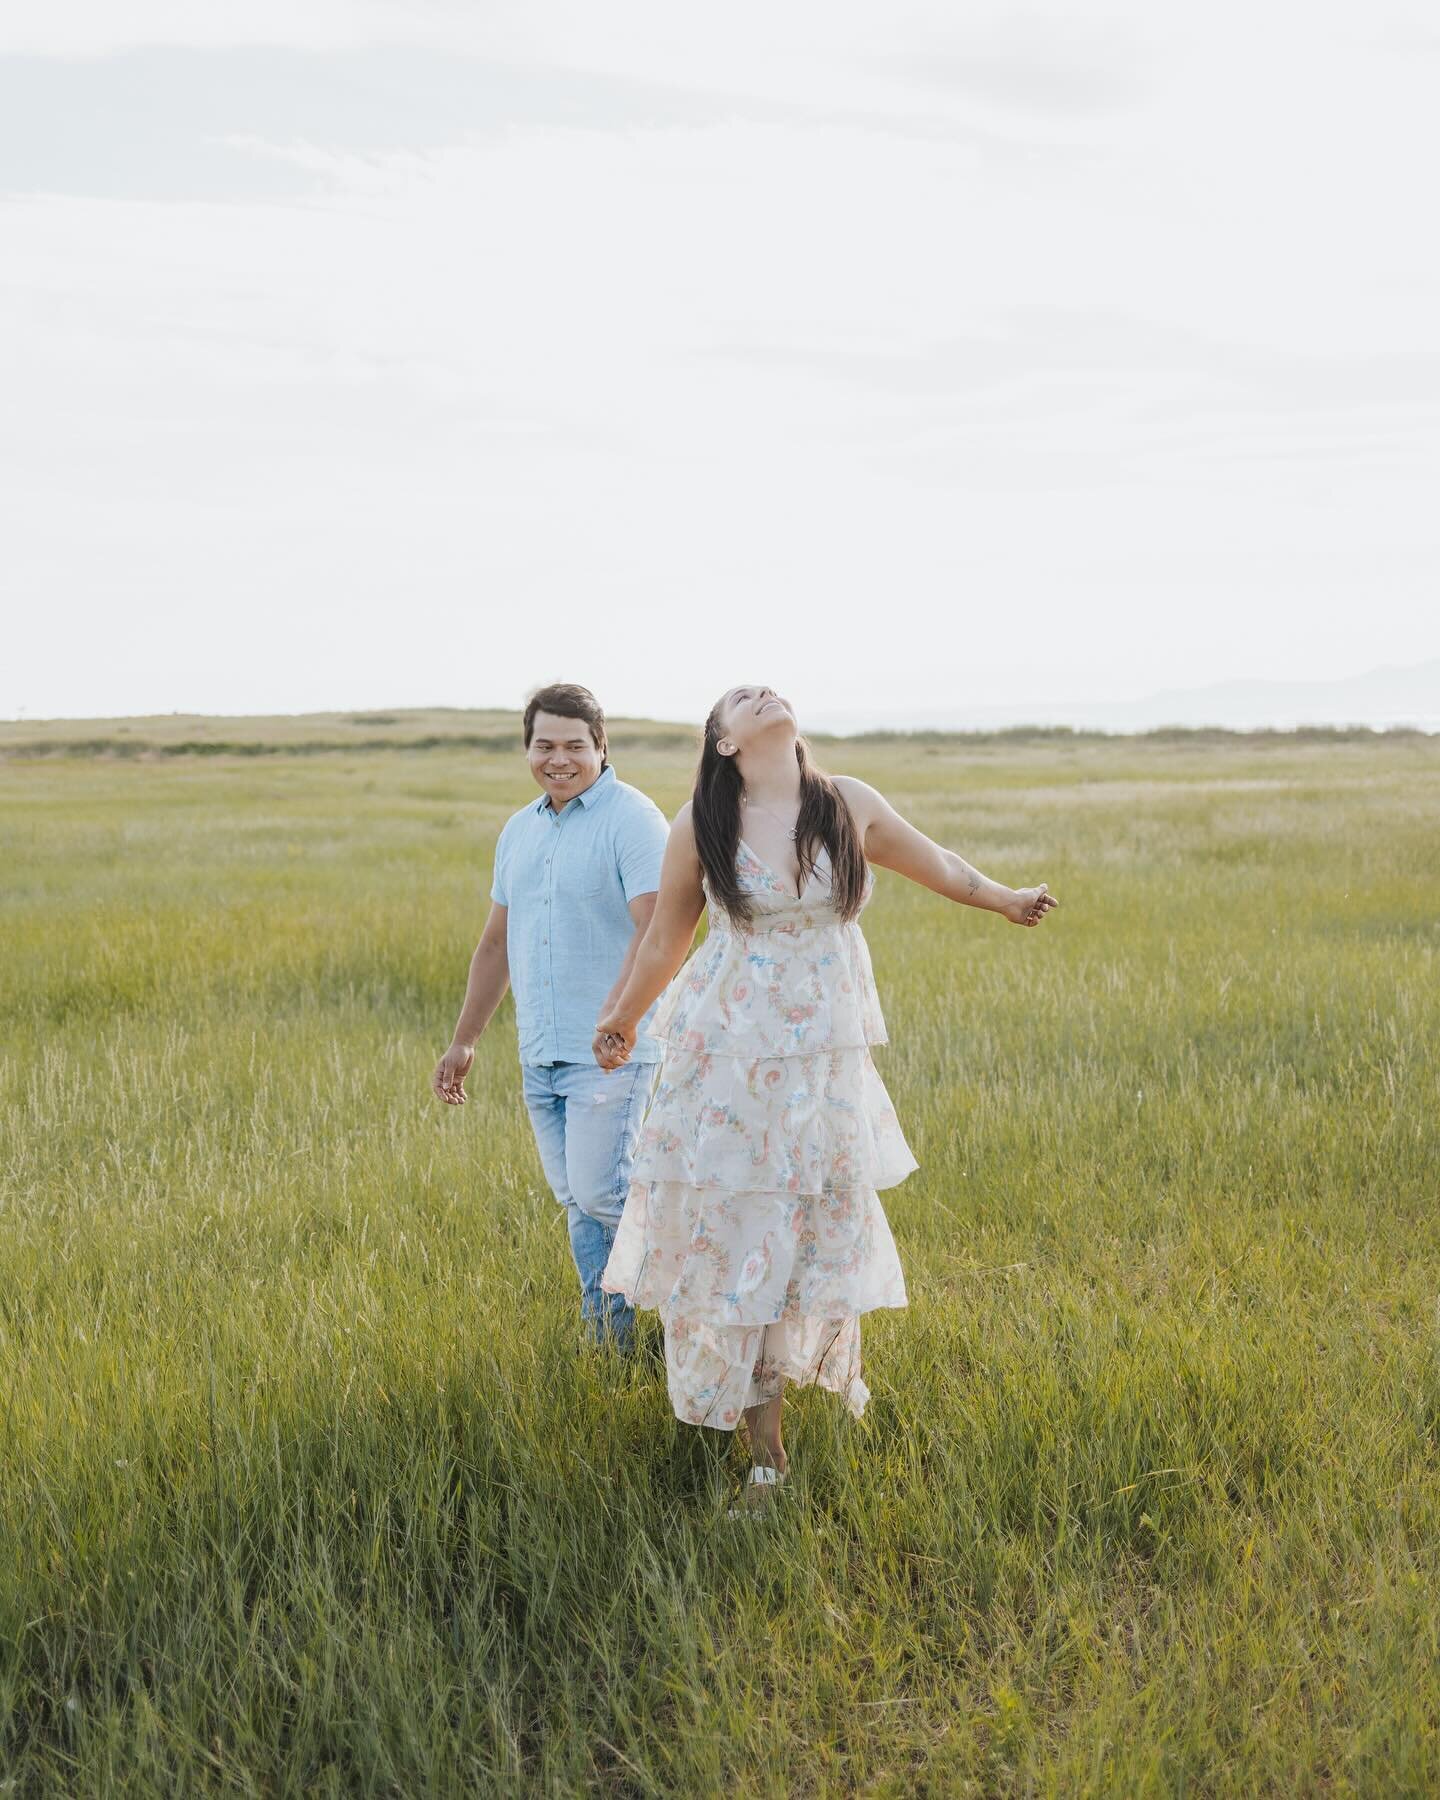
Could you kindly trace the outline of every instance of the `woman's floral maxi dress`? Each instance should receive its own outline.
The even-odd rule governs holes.
[[[896,1185],[917,1167],[870,1051],[888,1041],[868,949],[857,920],[842,923],[829,898],[829,862],[823,849],[799,899],[741,840],[735,865],[740,886],[753,897],[754,922],[742,931],[711,903],[709,934],[663,994],[652,1027],[664,1056],[635,1157],[627,1199],[601,1285],[638,1307],[658,1309],[664,1324],[668,1392],[677,1418],[692,1423],[734,1430],[744,1408],[778,1397],[786,1381],[819,1385],[841,1395],[858,1418],[870,1394],[860,1375],[860,1313],[908,1304],[903,1272],[877,1190]]]

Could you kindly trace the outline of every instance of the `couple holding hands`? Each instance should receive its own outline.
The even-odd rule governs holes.
[[[888,1039],[859,915],[873,891],[875,863],[953,900],[1034,927],[1059,903],[1044,885],[1016,890],[991,880],[913,827],[868,783],[817,769],[789,702],[765,684],[739,684],[723,693],[707,717],[692,797],[669,825],[650,798],[619,779],[608,760],[604,712],[586,688],[559,683],[536,692],[523,714],[523,745],[541,796],[508,819],[497,842],[489,917],[471,961],[466,997],[452,1040],[431,1078],[440,1099],[461,1104],[474,1046],[509,985],[514,993],[524,1094],[546,1178],[566,1213],[586,1333],[630,1350],[636,1307],[660,1312],[670,1402],[681,1421],[731,1431],[745,1418],[755,1491],[785,1479],[781,1399],[786,1381],[834,1390],[858,1418],[869,1396],[860,1374],[860,1314],[907,1303],[903,1272],[878,1194],[917,1167],[871,1053]],[[708,906],[708,935],[691,957],[696,926]]]

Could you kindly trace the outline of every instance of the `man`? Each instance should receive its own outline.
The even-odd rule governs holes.
[[[661,1046],[645,1032],[655,1007],[646,1015],[629,1065],[616,1075],[599,1068],[592,1049],[596,1023],[622,991],[655,904],[669,828],[659,808],[639,790],[620,781],[608,760],[604,713],[587,688],[555,683],[536,692],[526,705],[522,735],[530,770],[543,793],[507,821],[497,841],[490,913],[471,961],[466,996],[453,1038],[432,1075],[432,1089],[448,1103],[461,1104],[475,1045],[510,984],[514,992],[523,1092],[547,1181],[567,1215],[570,1245],[580,1283],[582,1330],[592,1343],[608,1338],[627,1352],[633,1345],[635,1315],[622,1296],[602,1293],[599,1285],[626,1197],[640,1125],[657,1075]]]

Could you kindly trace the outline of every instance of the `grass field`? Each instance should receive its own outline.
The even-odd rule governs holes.
[[[909,1278],[911,1306],[866,1320],[866,1418],[813,1391],[787,1408],[794,1477],[771,1521],[724,1519],[745,1464],[741,1442],[675,1422],[652,1354],[627,1367],[576,1355],[576,1278],[521,1108],[509,1001],[479,1049],[468,1108],[442,1108],[426,1084],[458,1011],[500,822],[534,793],[520,755],[473,747],[0,760],[0,1416],[0,1793],[727,1795],[1418,1794],[1440,1792],[1440,1083],[1440,740],[1211,743],[1058,741],[823,745],[826,765],[869,778],[924,829],[1003,881],[1049,881],[1063,907],[1037,932],[943,902],[882,872],[865,922],[892,1042],[877,1058],[922,1168],[884,1198]],[[691,752],[637,730],[615,759],[670,812],[688,792]]]

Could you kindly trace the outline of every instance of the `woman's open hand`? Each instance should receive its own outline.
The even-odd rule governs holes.
[[[1019,889],[1015,891],[1014,899],[1000,909],[1004,917],[1019,925],[1035,926],[1059,903],[1057,898],[1049,893],[1047,884],[1042,883],[1037,887]]]
[[[608,1013],[598,1022],[593,1045],[596,1060],[605,1071],[612,1072],[620,1067],[627,1061],[636,1041],[637,1034],[635,1026],[612,1012]]]

